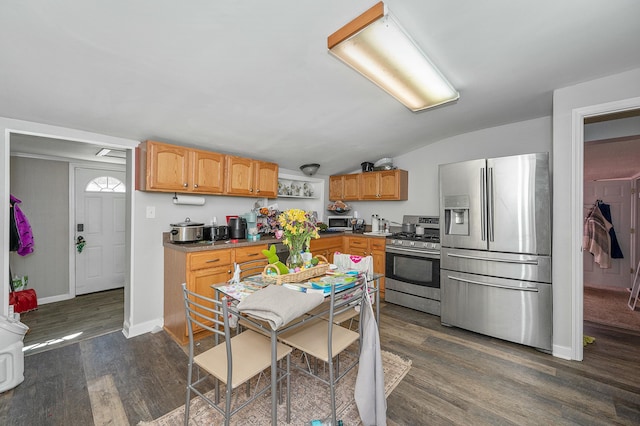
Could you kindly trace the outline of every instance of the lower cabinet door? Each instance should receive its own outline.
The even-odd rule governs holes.
[[[229,266],[215,268],[198,270],[190,272],[188,283],[189,289],[194,292],[213,299],[215,295],[215,293],[211,286],[214,284],[221,284],[227,281],[231,278],[232,272]],[[202,328],[196,325],[193,331],[197,332],[202,330]],[[188,329],[185,327],[185,333],[188,334]]]

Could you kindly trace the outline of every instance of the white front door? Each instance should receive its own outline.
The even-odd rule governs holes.
[[[611,215],[611,221],[624,258],[620,259],[611,259],[611,269],[602,269],[594,260],[593,255],[586,250],[583,251],[583,279],[584,285],[619,287],[623,288],[630,287],[630,283],[633,278],[631,271],[631,231],[632,226],[631,219],[631,181],[607,181],[585,182],[584,187],[584,216],[586,217],[592,205],[598,200],[610,205]]]
[[[124,287],[125,255],[125,173],[120,171],[76,167],[75,172],[75,263],[76,295],[84,294]]]

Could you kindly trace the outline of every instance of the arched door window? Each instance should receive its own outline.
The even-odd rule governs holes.
[[[85,189],[86,192],[113,192],[122,193],[126,192],[126,187],[124,183],[118,179],[114,177],[110,176],[102,176],[94,179],[90,181],[87,185]]]

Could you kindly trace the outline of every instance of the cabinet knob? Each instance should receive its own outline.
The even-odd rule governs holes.
[[[255,191],[258,193],[260,193],[260,190],[258,189]]]
[[[183,186],[184,187],[186,187],[184,188],[188,187],[188,183],[184,183]]]
[[[253,192],[253,188],[250,188],[249,192]]]
[[[194,188],[198,188],[198,184],[194,184]]]

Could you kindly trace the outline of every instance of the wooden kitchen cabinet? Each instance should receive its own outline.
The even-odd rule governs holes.
[[[325,236],[321,238],[317,239],[312,239],[310,242],[310,246],[309,251],[314,255],[321,255],[325,257],[330,263],[333,263],[333,256],[336,251],[340,252],[344,252],[343,245],[343,235],[337,236],[331,236],[329,237]]]
[[[232,277],[234,253],[234,249],[223,249],[186,253],[181,251],[165,248],[164,253],[164,329],[181,345],[188,343],[188,334],[182,290],[182,283],[186,283],[188,290],[213,298],[214,292],[210,285],[227,281]],[[203,332],[197,326],[193,332]]]
[[[344,238],[346,239],[345,248],[345,253],[363,256],[372,256],[374,264],[374,272],[382,274],[385,274],[386,258],[385,250],[386,246],[386,239],[379,237],[350,236]],[[384,295],[384,278],[380,278],[380,292],[383,297]]]
[[[404,170],[392,170],[378,171],[362,173],[359,182],[359,195],[361,200],[408,200],[408,172]]]
[[[221,194],[224,189],[224,155],[212,152],[187,148],[155,141],[147,141],[140,144],[137,159],[139,161],[137,185],[136,189],[150,191],[213,194]]]
[[[190,187],[192,192],[211,194],[221,194],[224,190],[224,178],[225,156],[218,153],[200,150],[191,150],[191,180],[192,184]]]
[[[347,174],[345,175],[336,175],[330,176],[329,187],[329,199],[333,201],[340,200],[345,201],[354,200],[358,200],[359,196],[358,192],[359,188],[359,182],[360,174]]]
[[[329,185],[329,199],[333,201],[340,200],[408,200],[408,171],[396,169],[343,175],[336,175],[330,176]]]
[[[265,162],[242,157],[232,156],[227,156],[226,167],[226,189],[225,193],[228,195],[249,196],[272,198],[277,197],[278,187],[278,172],[279,166],[275,163]]]
[[[267,244],[262,244],[258,245],[254,245],[238,248],[235,249],[235,263],[242,263],[248,261],[259,259],[266,259],[266,257],[262,254],[262,250],[267,250]]]

